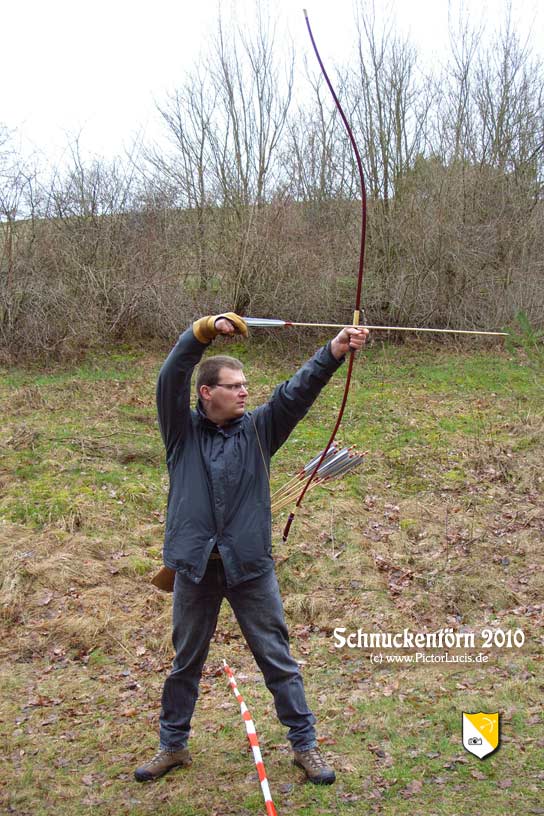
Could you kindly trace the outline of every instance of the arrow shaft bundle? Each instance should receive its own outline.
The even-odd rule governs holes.
[[[322,486],[333,479],[342,477],[363,464],[365,453],[358,453],[353,446],[344,447],[339,450],[337,444],[332,444],[326,454],[324,450],[319,453],[282,487],[275,491],[271,498],[271,508],[273,512],[280,510],[291,504],[295,500],[299,493],[302,485],[308,485],[313,469],[318,461],[323,457],[315,478],[308,486],[308,490],[320,485]]]

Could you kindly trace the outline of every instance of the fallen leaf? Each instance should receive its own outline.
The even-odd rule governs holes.
[[[380,746],[376,745],[368,745],[368,750],[377,756],[383,759],[386,755],[386,753]]]
[[[90,795],[81,800],[81,804],[88,806],[97,806],[101,805],[105,801],[96,796]]]
[[[349,793],[340,793],[338,798],[344,801],[351,802],[357,801],[363,798],[359,795],[352,793],[347,792]]]
[[[401,797],[408,798],[421,791],[423,786],[422,780],[417,779],[409,783],[405,788],[400,791]]]

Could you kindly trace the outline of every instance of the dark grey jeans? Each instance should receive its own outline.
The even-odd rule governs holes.
[[[306,750],[316,745],[314,725],[315,719],[306,702],[302,679],[296,662],[290,654],[288,635],[277,579],[273,569],[264,575],[229,589],[226,584],[222,560],[210,560],[205,574],[200,584],[196,584],[178,573],[175,580],[173,600],[173,642],[176,654],[171,672],[164,684],[160,722],[160,747],[172,750],[186,746],[190,731],[190,724],[198,695],[198,688],[202,670],[215,629],[222,600],[226,598],[231,606],[246,640],[264,677],[267,687],[273,695],[278,718],[289,730],[287,735],[295,751]]]

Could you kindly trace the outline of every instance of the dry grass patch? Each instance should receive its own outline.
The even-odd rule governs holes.
[[[120,539],[93,539],[81,533],[71,535],[52,532],[32,535],[18,525],[2,525],[2,588],[0,598],[3,620],[10,637],[10,650],[43,655],[52,647],[79,654],[89,654],[98,649],[114,655],[120,648],[134,656],[137,648],[143,646],[165,653],[164,634],[169,616],[168,599],[159,594],[148,582],[148,570],[157,563],[154,559],[140,559],[146,566],[146,575],[134,569],[135,558],[131,548],[124,549]],[[143,625],[135,641],[134,625],[137,620]]]

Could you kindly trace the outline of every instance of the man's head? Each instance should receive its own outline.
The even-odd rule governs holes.
[[[235,358],[222,355],[206,358],[200,365],[197,376],[196,383],[197,394],[204,410],[209,419],[219,425],[225,425],[244,414],[248,394],[242,363]]]

